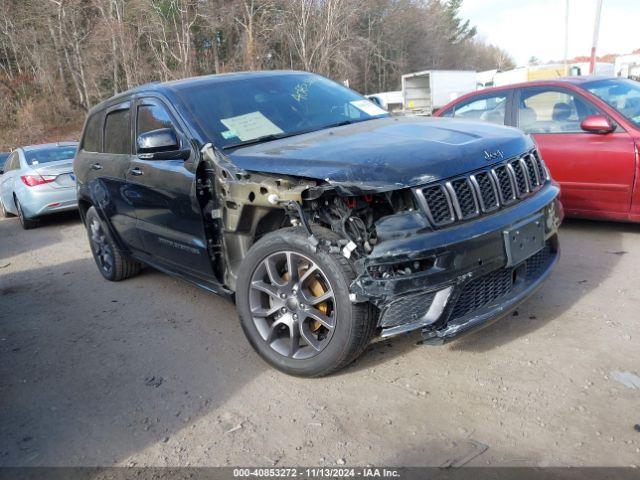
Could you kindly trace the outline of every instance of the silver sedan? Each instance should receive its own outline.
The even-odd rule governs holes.
[[[18,216],[24,229],[28,229],[37,226],[38,218],[44,215],[78,208],[72,164],[77,148],[77,142],[59,143],[28,146],[18,148],[11,153],[4,166],[4,172],[0,177],[0,216],[7,216],[11,214]]]

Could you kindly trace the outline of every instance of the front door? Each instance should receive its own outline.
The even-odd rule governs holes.
[[[138,156],[134,158],[127,173],[127,181],[134,204],[137,220],[137,228],[143,240],[145,250],[154,260],[164,264],[171,269],[206,279],[211,280],[214,274],[205,236],[202,212],[197,202],[195,188],[195,161],[199,152],[193,152],[188,160],[147,160]],[[189,145],[183,129],[170,110],[160,99],[147,97],[136,100],[134,130],[136,139],[140,134],[163,128],[172,128],[184,148]]]
[[[610,134],[589,133],[582,130],[579,125],[587,115],[603,114],[587,99],[575,92],[557,87],[520,88],[516,103],[518,127],[527,133],[532,134],[553,177],[561,185],[561,199],[568,214],[594,217],[615,217],[626,220],[630,209],[635,161],[634,143],[632,137],[620,127]]]

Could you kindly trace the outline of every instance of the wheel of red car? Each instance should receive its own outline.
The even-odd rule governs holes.
[[[251,345],[268,363],[288,374],[313,377],[325,375],[344,367],[360,355],[373,335],[373,324],[366,304],[353,304],[349,297],[349,285],[355,276],[352,266],[343,256],[312,247],[303,229],[284,229],[266,235],[250,249],[240,268],[237,284],[236,303],[243,329]],[[329,230],[320,229],[318,235],[328,237],[334,235]]]

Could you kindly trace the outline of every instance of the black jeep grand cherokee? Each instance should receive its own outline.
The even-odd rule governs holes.
[[[132,276],[145,264],[185,279],[211,291],[234,297],[242,326],[251,344],[264,359],[286,373],[309,376],[325,375],[352,362],[373,338],[420,330],[427,342],[440,343],[504,315],[531,294],[549,274],[558,257],[557,229],[562,218],[557,186],[552,182],[531,138],[514,129],[487,124],[418,117],[393,117],[354,92],[319,76],[300,72],[265,72],[210,76],[139,87],[101,103],[89,113],[75,165],[79,203],[96,263],[105,279],[116,281]]]

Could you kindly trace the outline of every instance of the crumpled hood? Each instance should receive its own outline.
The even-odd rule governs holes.
[[[515,129],[476,121],[466,121],[414,116],[410,117],[388,117],[324,130],[237,149],[228,154],[232,163],[245,170],[310,178],[325,181],[348,188],[383,191],[419,185],[475,170],[522,153],[534,146],[530,137]],[[493,153],[499,150],[502,156],[488,161],[485,152]]]

